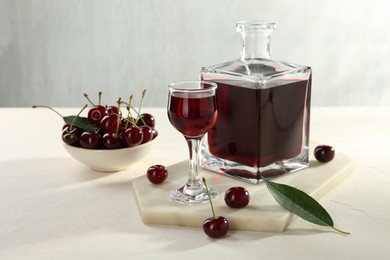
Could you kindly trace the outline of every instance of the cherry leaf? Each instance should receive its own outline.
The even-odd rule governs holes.
[[[266,178],[262,178],[267,188],[276,201],[283,207],[289,211],[302,218],[312,223],[317,224],[323,226],[328,226],[338,232],[346,235],[350,233],[334,228],[334,223],[331,217],[327,211],[313,198],[309,195],[302,191],[293,187],[284,184],[280,184],[267,180]]]
[[[96,128],[90,123],[86,117],[72,116],[64,116],[63,118],[65,123],[69,125],[72,125],[87,131],[91,131],[95,132],[96,130]]]

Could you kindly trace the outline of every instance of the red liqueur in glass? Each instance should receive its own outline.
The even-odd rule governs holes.
[[[199,96],[199,98],[189,98],[179,94],[175,94],[171,99],[168,111],[170,121],[173,126],[185,136],[194,138],[205,135],[210,128],[215,122],[217,112],[215,100],[215,96]]]
[[[310,67],[272,60],[269,46],[271,33],[276,25],[271,22],[254,22],[241,22],[237,24],[237,29],[242,35],[243,48],[240,59],[222,64],[202,68],[201,73],[202,80],[211,81],[217,84],[217,98],[218,118],[215,124],[208,132],[202,143],[201,164],[204,168],[244,180],[253,183],[261,183],[261,176],[272,177],[306,168],[309,163],[309,127],[311,80],[311,71]]]

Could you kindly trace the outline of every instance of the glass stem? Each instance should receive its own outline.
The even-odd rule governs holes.
[[[198,174],[198,169],[199,155],[200,139],[202,138],[196,139],[186,138],[189,149],[190,154],[189,169],[189,173],[186,185],[183,190],[184,193],[188,195],[195,196],[204,192],[204,188],[200,181],[199,175]]]

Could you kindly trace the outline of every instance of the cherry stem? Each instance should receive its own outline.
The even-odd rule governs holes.
[[[146,126],[147,125],[143,118],[142,117],[138,118],[141,119],[141,120],[144,126],[145,125]]]
[[[127,130],[128,124],[128,122],[131,116],[132,116],[131,113],[130,109],[133,97],[133,96],[132,94],[129,98],[129,103],[127,105],[128,111],[126,121],[125,127]]]
[[[121,98],[119,98],[117,102],[118,106],[117,105],[118,110],[117,117],[117,121],[118,123],[116,129],[116,136],[118,135],[120,123],[120,106],[122,102],[121,103]]]
[[[101,99],[102,93],[103,92],[99,91],[98,96],[98,104],[100,107],[101,103]]]
[[[206,180],[203,176],[202,180],[206,189],[206,191],[208,195],[209,200],[213,215],[214,220],[216,217],[214,209],[212,202],[210,193],[208,187],[206,183]]]
[[[80,140],[76,135],[72,134],[71,134],[67,133],[69,134],[64,134],[63,136],[64,138],[70,136],[71,136],[77,140],[80,141]]]
[[[134,107],[130,107],[137,115],[137,119],[139,117],[139,113]]]
[[[126,104],[128,107],[128,109],[132,109],[137,115],[137,119],[139,117],[139,113],[134,107],[129,105],[130,104],[122,101],[122,103]]]
[[[52,108],[48,106],[38,105],[33,105],[32,108],[46,108],[51,110],[57,114],[61,117],[63,118],[63,114],[62,116],[59,112]]]
[[[85,104],[81,110],[79,112],[73,119],[70,126],[70,129],[72,129],[74,123],[77,117],[78,119],[79,116],[82,112],[88,105],[89,104]]]
[[[147,89],[143,90],[141,99],[137,114],[137,122],[140,115],[141,109],[145,95],[146,95],[146,90]]]
[[[128,125],[128,123],[129,123],[134,126],[138,128],[138,127],[135,122],[134,123],[131,119],[125,118],[123,119],[126,120],[126,129]]]
[[[90,99],[87,93],[84,93],[84,97],[93,105],[91,106],[95,106],[95,105]]]

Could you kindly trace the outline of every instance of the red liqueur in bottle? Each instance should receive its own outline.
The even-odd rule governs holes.
[[[275,23],[253,21],[255,22],[241,22],[237,23],[237,30],[242,34],[242,49],[240,59],[222,64],[201,68],[201,79],[217,83],[217,97],[218,119],[203,140],[201,148],[201,164],[204,168],[244,180],[253,183],[261,183],[261,176],[271,177],[298,170],[308,167],[309,161],[309,127],[311,83],[311,68],[275,60],[271,57],[270,48],[270,35],[275,27]]]

